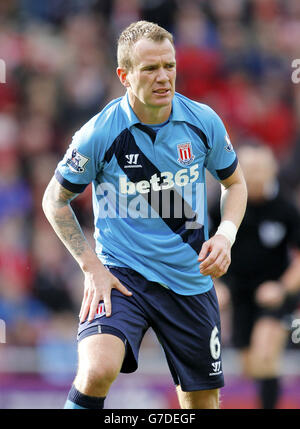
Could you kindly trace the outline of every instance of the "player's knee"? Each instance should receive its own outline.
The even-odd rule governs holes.
[[[76,385],[80,386],[83,393],[89,392],[90,395],[92,391],[96,395],[104,395],[109,389],[111,385],[117,377],[119,373],[119,368],[115,368],[114,366],[109,363],[100,363],[97,366],[93,365],[87,365],[79,370],[76,379]]]
[[[95,368],[97,369],[93,368],[89,371],[91,377],[94,381],[96,383],[102,384],[110,386],[116,378],[119,372],[119,370],[112,365],[111,366],[108,362],[107,364],[101,364],[101,367]]]
[[[98,396],[105,396],[111,385],[118,375],[120,371],[124,357],[125,350],[123,341],[114,335],[104,335],[92,335],[85,338],[83,340],[79,345],[79,364],[77,374],[75,380],[75,386],[83,393]]]

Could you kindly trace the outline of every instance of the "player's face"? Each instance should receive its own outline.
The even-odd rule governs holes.
[[[134,46],[132,58],[133,66],[131,70],[126,73],[126,85],[128,89],[131,104],[135,111],[139,112],[144,109],[154,109],[167,107],[171,107],[172,100],[175,90],[176,68],[175,51],[170,41],[167,39],[159,43],[151,41],[147,39],[140,39]]]

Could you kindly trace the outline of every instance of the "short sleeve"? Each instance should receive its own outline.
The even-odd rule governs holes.
[[[238,160],[232,144],[229,137],[226,129],[221,119],[216,113],[212,111],[213,113],[211,127],[211,147],[206,157],[205,165],[212,175],[218,180],[224,180],[234,173],[238,163]]]
[[[76,193],[81,193],[96,177],[100,169],[99,162],[99,158],[97,154],[97,141],[96,134],[93,128],[87,122],[80,130],[75,133],[69,146],[63,158],[58,165],[55,172],[55,176],[61,185],[70,191]]]

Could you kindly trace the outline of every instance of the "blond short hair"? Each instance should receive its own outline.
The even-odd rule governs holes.
[[[174,48],[174,42],[172,34],[157,24],[150,22],[141,20],[131,24],[123,31],[119,37],[118,42],[117,54],[118,66],[125,69],[129,70],[133,67],[132,58],[132,53],[133,47],[137,41],[143,38],[159,43],[164,41],[166,39],[170,41]]]

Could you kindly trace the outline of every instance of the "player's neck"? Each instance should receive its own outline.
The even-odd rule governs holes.
[[[171,102],[169,105],[157,107],[146,107],[139,102],[133,99],[133,100],[129,96],[129,101],[132,108],[134,112],[140,121],[145,124],[160,124],[167,121],[171,113],[172,107]]]

